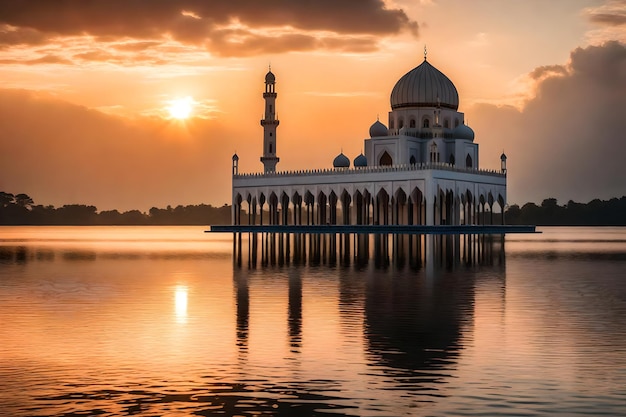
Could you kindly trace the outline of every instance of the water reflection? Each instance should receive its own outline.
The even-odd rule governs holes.
[[[250,279],[266,280],[275,271],[287,271],[287,329],[290,352],[296,355],[308,347],[302,336],[303,306],[316,301],[304,299],[302,274],[315,274],[320,281],[324,279],[324,271],[338,270],[339,275],[337,303],[341,328],[340,334],[351,335],[350,344],[355,332],[361,333],[369,368],[365,373],[372,376],[383,389],[401,389],[407,392],[431,392],[454,373],[464,333],[471,333],[474,318],[475,284],[472,268],[483,265],[494,267],[501,282],[498,288],[504,288],[504,238],[499,236],[370,235],[327,234],[237,234],[234,238],[234,281],[237,322],[237,347],[244,356],[249,346],[250,318]]]
[[[175,315],[177,322],[182,324],[186,323],[187,317],[188,295],[188,287],[181,285],[177,285],[175,289],[174,300],[175,298]]]
[[[295,234],[273,233],[236,233],[233,239],[233,256],[236,266],[241,267],[245,265],[252,270],[258,267],[299,265],[320,266],[353,265],[357,269],[363,269],[372,259],[376,268],[386,268],[390,266],[400,270],[407,267],[413,270],[420,270],[423,266],[442,267],[452,270],[460,266],[504,264],[504,235],[396,235],[380,234],[371,235],[357,234]]]
[[[270,234],[200,235],[201,231],[182,229],[182,239],[176,229],[143,229],[123,238],[105,228],[85,229],[82,242],[76,230],[42,228],[45,240],[33,232],[28,239],[0,240],[0,387],[0,414],[13,416],[126,415],[403,415],[620,415],[626,396],[625,356],[626,282],[623,278],[626,231],[613,240],[610,236],[578,236],[578,230],[547,236],[509,236],[505,242],[500,236],[290,235]],[[98,240],[102,233],[113,241]],[[606,258],[605,249],[617,255]],[[56,241],[55,232],[66,236]]]

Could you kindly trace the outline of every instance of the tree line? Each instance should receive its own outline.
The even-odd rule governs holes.
[[[215,207],[203,204],[161,208],[152,207],[147,213],[136,210],[121,212],[114,210],[98,211],[94,205],[71,204],[60,207],[38,205],[26,194],[12,194],[0,191],[0,225],[184,225],[231,224],[231,206]],[[626,225],[626,196],[605,200],[594,199],[588,203],[578,203],[571,200],[563,206],[559,206],[556,199],[552,198],[545,199],[540,205],[530,202],[521,207],[516,204],[508,207],[505,211],[505,224],[554,225]]]
[[[553,226],[568,226],[626,226],[626,196],[622,197],[605,200],[595,199],[587,203],[578,203],[571,200],[562,206],[558,205],[556,199],[552,198],[544,199],[540,206],[531,202],[525,204],[521,207],[517,205],[512,205],[505,210],[505,224],[521,224]]]
[[[98,211],[94,205],[71,204],[56,208],[51,205],[36,205],[31,197],[26,194],[12,194],[0,191],[0,225],[190,225],[231,224],[231,210],[230,206],[215,207],[203,204],[161,208],[152,207],[147,213],[136,210],[121,212],[117,210],[110,210]]]

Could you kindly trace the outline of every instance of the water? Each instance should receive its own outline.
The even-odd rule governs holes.
[[[305,236],[299,239],[265,235],[233,241],[232,235],[207,235],[198,227],[1,227],[0,236],[0,416],[139,415],[143,416],[234,415],[268,415],[441,416],[626,415],[626,228],[542,228],[542,234],[487,238],[415,237],[354,239],[341,236]]]

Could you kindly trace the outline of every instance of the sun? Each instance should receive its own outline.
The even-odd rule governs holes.
[[[187,97],[170,100],[167,109],[171,118],[182,120],[188,119],[191,115],[195,102],[192,97],[188,96]]]

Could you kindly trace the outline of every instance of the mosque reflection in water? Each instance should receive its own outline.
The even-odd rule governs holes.
[[[236,266],[242,268],[245,264],[249,268],[272,266],[306,265],[313,266],[325,265],[334,266],[338,264],[344,266],[353,265],[357,268],[366,267],[372,259],[376,268],[394,267],[401,270],[407,267],[414,270],[440,268],[451,270],[463,266],[504,264],[504,235],[453,235],[384,234],[303,234],[269,233],[235,233],[233,241],[233,253]]]
[[[366,352],[370,361],[385,368],[388,375],[409,390],[432,389],[431,385],[447,380],[464,344],[462,340],[463,329],[474,320],[475,289],[478,270],[491,269],[496,280],[504,281],[504,235],[428,235],[271,234],[236,234],[234,241],[234,280],[237,310],[237,344],[244,353],[247,346],[250,296],[248,272],[264,268],[264,273],[287,268],[289,273],[288,292],[288,331],[292,352],[298,352],[301,346],[302,336],[303,275],[307,269],[338,271],[338,306],[341,319],[355,321],[355,312],[362,312],[361,318]],[[505,284],[498,285],[503,291]]]

